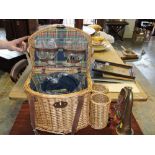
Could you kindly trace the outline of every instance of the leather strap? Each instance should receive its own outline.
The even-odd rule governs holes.
[[[32,98],[29,100],[30,114],[31,125],[33,129],[34,133],[35,131],[35,112],[34,101],[34,97],[30,97]]]
[[[83,96],[79,96],[78,99],[78,103],[75,115],[73,122],[71,135],[72,134],[73,135],[76,131],[78,124],[80,116],[84,101],[84,97]]]

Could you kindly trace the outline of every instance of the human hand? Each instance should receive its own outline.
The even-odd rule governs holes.
[[[7,42],[7,49],[11,51],[13,51],[24,52],[26,49],[26,42],[25,44],[24,40],[28,39],[28,36],[24,36],[26,37],[23,37],[10,41]]]

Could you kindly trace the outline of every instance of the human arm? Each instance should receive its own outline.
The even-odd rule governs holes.
[[[4,40],[0,40],[0,49],[7,49],[11,51],[15,51],[22,52],[26,50],[26,43],[24,42],[27,38],[28,40],[28,36],[24,36],[26,37],[19,38],[11,41]]]

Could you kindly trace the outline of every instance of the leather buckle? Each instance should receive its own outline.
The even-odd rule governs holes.
[[[55,102],[53,106],[56,108],[65,108],[66,107],[68,103],[63,101],[59,101],[61,102]]]

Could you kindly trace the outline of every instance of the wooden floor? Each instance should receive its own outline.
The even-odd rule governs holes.
[[[0,134],[8,134],[13,124],[18,112],[20,108],[21,104],[24,101],[18,100],[13,100],[9,99],[9,94],[11,90],[14,85],[14,84],[11,80],[9,74],[2,71],[0,71]]]
[[[1,70],[0,71],[0,134],[7,134],[9,133],[12,126],[14,122],[18,112],[19,112],[21,105],[23,101],[21,100],[13,100],[9,99],[9,94],[11,90],[14,85],[15,84],[11,81],[10,76],[9,74]],[[0,40],[5,40],[6,38],[5,30],[4,29],[0,29]]]

